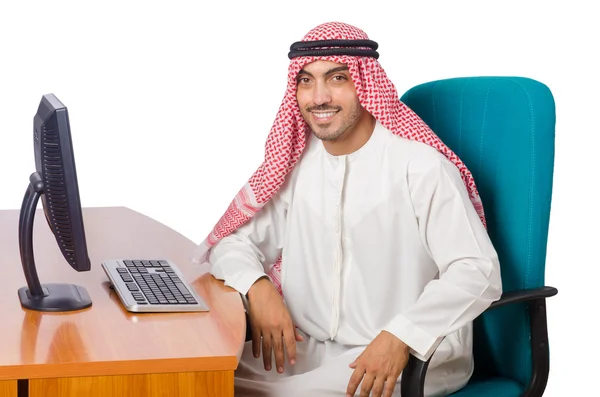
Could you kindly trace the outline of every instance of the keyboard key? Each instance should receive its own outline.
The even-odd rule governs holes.
[[[175,283],[175,285],[178,289],[183,295],[190,294],[190,291],[186,288],[185,284],[181,283]]]

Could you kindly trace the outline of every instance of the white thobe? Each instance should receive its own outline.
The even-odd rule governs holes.
[[[262,358],[252,357],[250,341],[245,347],[235,380],[236,396],[289,396],[293,395],[344,396],[352,371],[348,366],[383,329],[390,332],[408,345],[412,354],[425,361],[433,354],[426,380],[426,396],[446,395],[462,387],[472,375],[472,321],[501,295],[501,279],[497,254],[472,204],[457,168],[433,147],[396,136],[377,122],[372,136],[360,149],[348,155],[334,156],[329,154],[320,141],[312,137],[301,159],[291,172],[281,190],[246,224],[217,244],[210,253],[211,273],[243,294],[282,255],[281,275],[283,294],[294,324],[302,331],[306,341],[297,343],[298,357],[295,367],[286,363],[285,374],[264,371]],[[401,392],[397,384],[395,396]]]

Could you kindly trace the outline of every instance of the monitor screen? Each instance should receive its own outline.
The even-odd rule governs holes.
[[[86,239],[80,200],[78,184],[67,108],[53,94],[43,95],[34,119],[34,152],[36,172],[40,175],[44,188],[44,192],[41,197],[42,204],[45,215],[65,259],[77,271],[90,271],[90,261],[88,257]]]

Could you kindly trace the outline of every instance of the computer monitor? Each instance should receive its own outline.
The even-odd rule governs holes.
[[[46,312],[60,312],[77,310],[90,307],[92,302],[88,292],[82,286],[65,283],[56,283],[40,284],[34,259],[33,240],[34,221],[38,202],[41,198],[45,218],[67,263],[78,272],[89,271],[91,267],[87,247],[70,128],[69,118],[67,108],[51,93],[42,97],[34,120],[33,139],[36,172],[31,174],[20,212],[19,227],[19,245],[22,265],[27,285],[17,291],[22,306],[27,309]]]

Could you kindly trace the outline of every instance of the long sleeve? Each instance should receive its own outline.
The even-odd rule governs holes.
[[[232,287],[242,294],[245,295],[254,282],[261,277],[265,276],[269,266],[276,262],[282,252],[283,236],[285,228],[286,205],[280,194],[276,194],[255,216],[233,233],[219,241],[210,251],[208,259],[211,265],[210,272],[218,279],[224,280],[225,284]]]
[[[411,353],[423,360],[428,360],[444,337],[470,323],[500,297],[502,292],[500,269],[496,252],[470,200],[457,168],[444,158],[425,166],[422,158],[408,173],[410,192],[422,242],[439,269],[439,277],[429,282],[416,302],[406,310],[394,317],[385,329],[404,341],[411,349]]]

